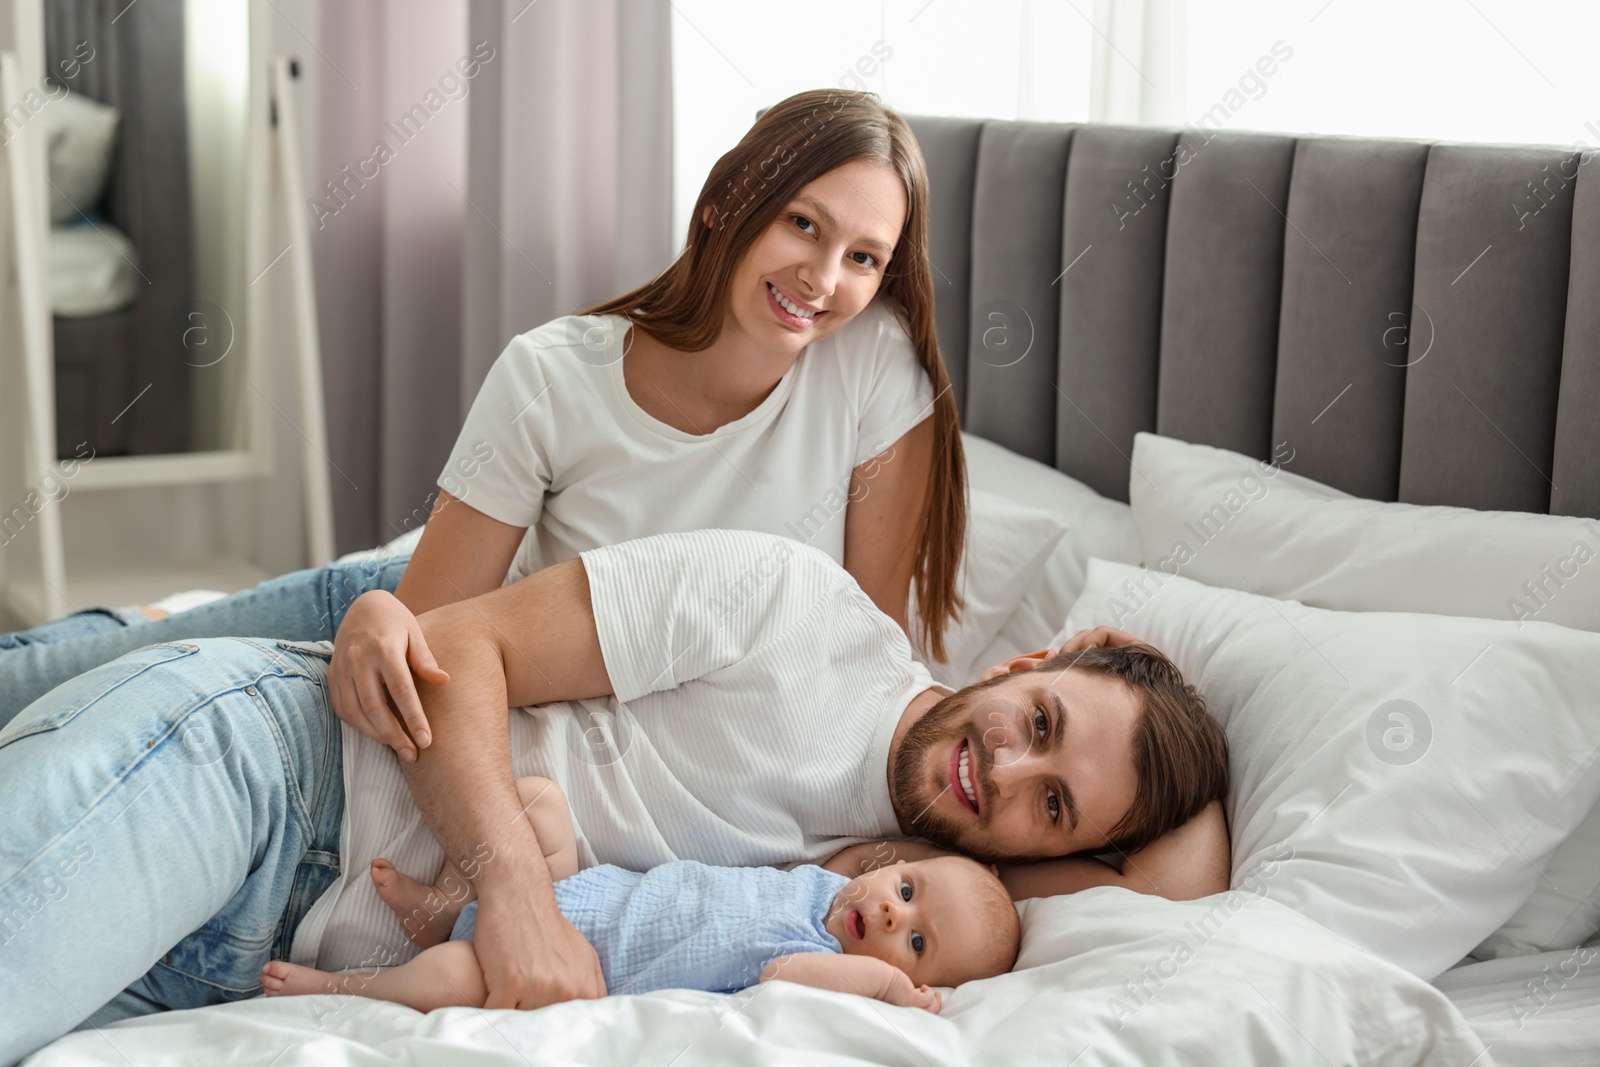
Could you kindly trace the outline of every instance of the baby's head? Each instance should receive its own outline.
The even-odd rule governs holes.
[[[853,879],[836,896],[823,924],[840,942],[845,953],[873,956],[900,968],[915,984],[951,987],[1008,972],[1015,961],[1020,943],[1020,921],[1009,893],[991,868],[962,856],[944,856],[912,862],[899,861]]]

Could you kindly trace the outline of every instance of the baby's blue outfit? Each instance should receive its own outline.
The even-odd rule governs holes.
[[[596,949],[609,994],[639,994],[663,988],[687,988],[728,994],[759,983],[762,968],[776,956],[804,952],[843,952],[840,942],[823,928],[823,918],[848,878],[809,864],[786,871],[765,867],[719,867],[692,861],[674,861],[640,874],[614,865],[596,865],[553,885],[561,913]],[[477,901],[465,906],[451,933],[452,941],[472,938]]]

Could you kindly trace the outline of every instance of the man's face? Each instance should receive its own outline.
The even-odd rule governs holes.
[[[1108,833],[1131,809],[1138,780],[1132,759],[1132,737],[1141,709],[1137,692],[1120,679],[1081,671],[1023,670],[982,691],[962,691],[942,700],[907,729],[892,757],[891,799],[908,832],[992,863],[1055,856],[1108,847]]]

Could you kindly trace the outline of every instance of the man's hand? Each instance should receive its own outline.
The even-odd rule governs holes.
[[[598,957],[593,947],[555,908],[552,900],[542,908],[531,893],[514,878],[482,889],[473,940],[488,992],[485,1007],[529,1010],[574,999],[595,999],[607,993]]]

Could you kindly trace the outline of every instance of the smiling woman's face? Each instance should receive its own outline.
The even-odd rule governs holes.
[[[981,691],[956,693],[933,707],[906,732],[892,758],[891,795],[897,812],[913,834],[991,862],[1057,856],[1107,847],[1109,833],[1131,808],[1137,787],[1131,741],[1142,708],[1135,689],[1119,678],[1070,669],[1058,671],[1025,670]]]
[[[903,182],[885,163],[862,159],[842,165],[804,186],[746,252],[731,278],[724,331],[756,349],[793,357],[808,345],[843,328],[876,295],[907,214],[907,197]]]

